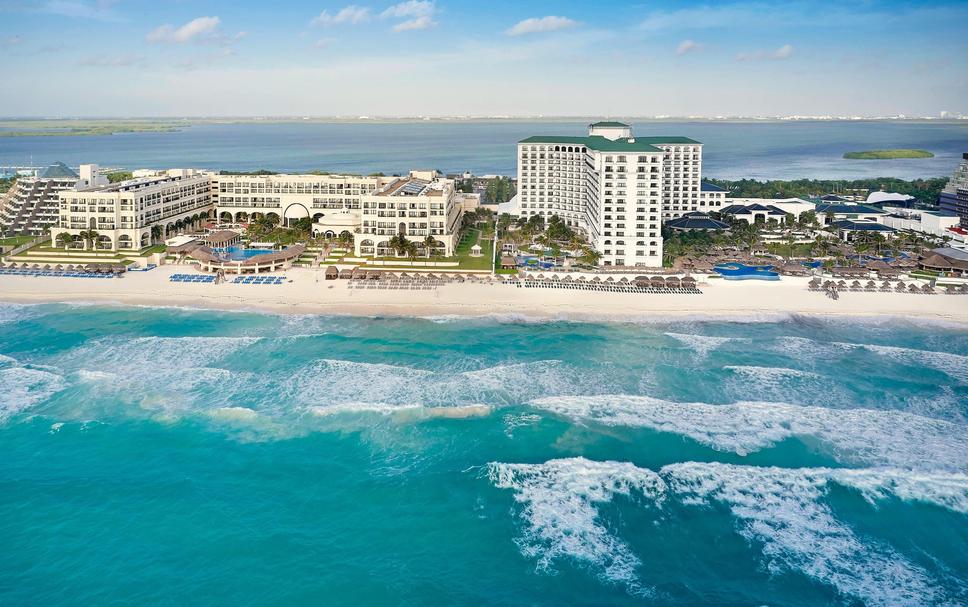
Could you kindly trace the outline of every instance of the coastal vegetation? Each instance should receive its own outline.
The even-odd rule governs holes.
[[[132,172],[124,171],[118,171],[116,172],[107,173],[106,176],[110,183],[116,183],[134,178]]]
[[[0,178],[0,193],[4,193],[8,191],[12,187],[16,180],[16,178],[11,177],[9,178]]]
[[[141,133],[148,132],[163,133],[174,132],[190,126],[191,123],[184,121],[136,121],[114,120],[27,120],[23,121],[0,121],[0,129],[12,129],[10,130],[0,130],[0,137],[50,137],[73,136],[109,135],[120,133]]]
[[[933,158],[934,154],[926,150],[914,149],[890,149],[886,150],[877,150],[850,152],[844,152],[843,159],[859,159],[863,160],[880,159],[901,159],[924,158]]]
[[[515,187],[510,177],[496,177],[488,180],[483,193],[482,200],[483,204],[491,204],[507,202],[515,195]]]
[[[939,194],[946,184],[948,179],[944,177],[910,180],[884,177],[850,180],[821,180],[811,179],[758,181],[753,179],[746,179],[733,181],[716,179],[705,179],[709,182],[729,190],[731,198],[790,198],[799,197],[804,198],[820,196],[832,192],[844,192],[850,190],[887,191],[914,196],[920,205],[933,206],[937,205]]]

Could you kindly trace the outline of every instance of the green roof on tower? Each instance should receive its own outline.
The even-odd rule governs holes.
[[[602,121],[598,122],[588,125],[593,128],[597,127],[606,128],[627,128],[630,126],[627,124],[615,121]]]

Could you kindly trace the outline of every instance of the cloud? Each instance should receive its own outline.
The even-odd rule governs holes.
[[[21,44],[23,42],[23,38],[19,35],[15,35],[6,38],[0,41],[0,48],[11,48]]]
[[[406,19],[393,26],[393,31],[401,32],[426,29],[438,25],[433,19],[437,9],[434,2],[430,0],[408,0],[392,6],[383,11],[380,16],[385,19]]]
[[[692,40],[686,40],[682,41],[678,46],[676,50],[676,55],[684,55],[689,53],[699,51],[703,49],[703,45]]]
[[[748,53],[739,53],[736,57],[737,61],[779,60],[784,60],[790,58],[794,52],[794,47],[789,44],[786,44],[774,50],[758,50]]]
[[[438,24],[429,16],[423,16],[417,18],[399,23],[393,27],[393,31],[400,32],[425,29],[436,26]]]
[[[547,16],[539,18],[531,18],[520,21],[505,32],[510,36],[519,36],[534,33],[538,33],[558,31],[576,26],[577,22],[566,17],[556,16]]]
[[[215,16],[197,17],[177,29],[167,24],[158,27],[147,34],[146,39],[149,43],[176,43],[181,44],[204,38],[215,33],[220,23],[219,17]]]
[[[86,67],[128,67],[139,66],[144,63],[144,57],[136,55],[129,55],[110,56],[102,55],[84,58],[77,61],[75,65]]]
[[[107,21],[121,21],[120,17],[113,11],[112,6],[116,2],[112,0],[98,0],[94,2],[86,2],[78,0],[50,0],[35,5],[29,5],[25,10],[74,18],[83,18]]]
[[[333,38],[320,38],[313,43],[313,47],[317,49],[324,49],[330,47],[333,42]]]
[[[335,14],[330,14],[328,10],[324,10],[310,22],[312,25],[329,26],[341,24],[359,24],[368,21],[371,17],[370,9],[366,7],[362,7],[354,5],[347,5]]]

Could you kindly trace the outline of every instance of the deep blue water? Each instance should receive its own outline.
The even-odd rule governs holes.
[[[508,317],[408,319],[293,316],[128,307],[0,304],[0,605],[12,605],[588,605],[959,605],[968,599],[968,331],[950,326],[796,317],[758,322],[698,321],[615,323],[529,322]]]
[[[85,162],[130,169],[192,166],[215,169],[297,171],[321,170],[356,173],[401,173],[416,168],[434,168],[448,172],[469,170],[477,174],[516,175],[515,142],[534,134],[585,134],[585,123],[554,121],[530,122],[462,121],[402,123],[353,123],[201,124],[173,133],[136,133],[105,136],[0,138],[0,165],[47,165],[58,160],[74,166]],[[704,142],[704,176],[724,178],[853,178],[886,176],[904,178],[950,176],[968,148],[968,124],[916,122],[759,122],[636,122],[634,131],[640,135],[684,135]],[[843,152],[888,148],[919,148],[934,152],[935,158],[868,161],[842,159]]]

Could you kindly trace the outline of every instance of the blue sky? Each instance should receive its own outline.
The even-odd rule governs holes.
[[[561,115],[937,115],[942,111],[968,113],[968,3],[962,2],[620,2],[409,0],[402,2],[278,2],[178,0],[0,0],[0,46],[6,92],[0,95],[0,116],[195,116],[310,115],[314,116]]]

